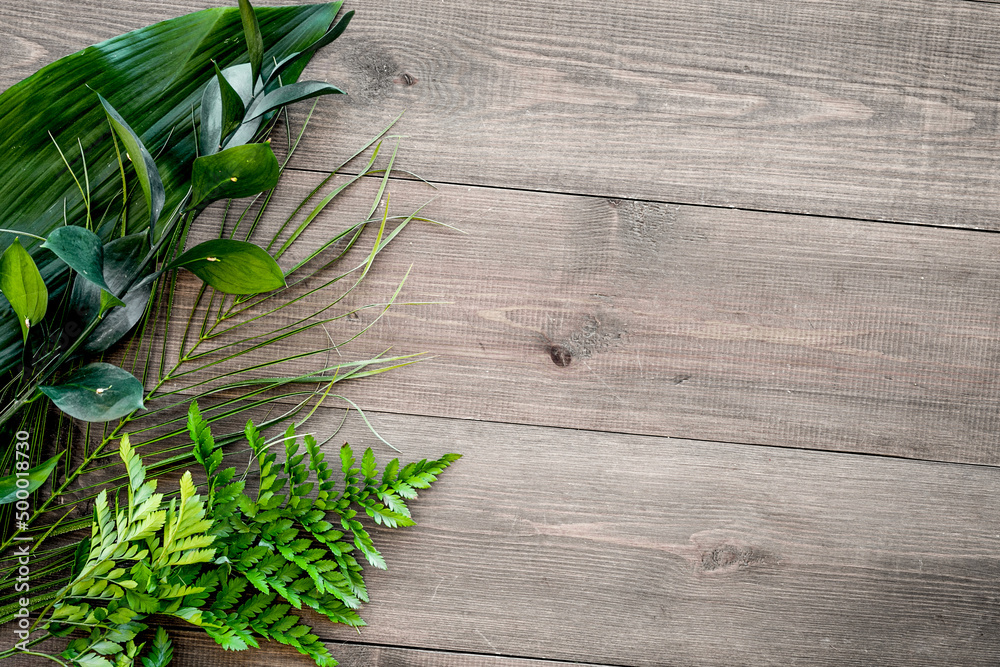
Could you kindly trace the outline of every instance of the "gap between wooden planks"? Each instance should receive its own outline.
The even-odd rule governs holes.
[[[464,652],[448,652],[414,648],[382,646],[354,642],[330,641],[326,645],[341,667],[608,667],[591,663],[515,658]],[[249,661],[261,667],[315,667],[315,662],[292,647],[273,642],[265,642],[260,649],[250,653],[223,650],[201,630],[187,624],[180,626],[167,624],[168,631],[173,644],[173,658],[171,665],[178,667],[245,667]],[[16,654],[5,663],[11,667],[33,667],[39,664],[39,658]],[[34,649],[58,653],[62,644],[61,640],[44,642]]]
[[[995,584],[1000,574],[1000,515],[996,511],[997,478],[993,468],[681,440],[407,415],[372,414],[379,430],[401,449],[403,462],[457,451],[465,455],[410,506],[417,528],[373,531],[374,540],[389,565],[388,571],[366,570],[372,602],[361,610],[369,626],[360,631],[316,620],[316,633],[324,640],[615,665],[807,664],[812,665],[995,665],[1000,655],[1000,615]],[[357,453],[372,445],[381,464],[395,456],[354,418],[326,448],[332,457],[339,443],[349,441]],[[323,407],[306,429],[322,441],[341,423],[341,410]],[[207,647],[202,659],[182,664],[215,664]],[[429,664],[452,664],[447,656]]]
[[[595,0],[487,3],[353,0],[346,5],[358,15],[339,42],[321,51],[306,75],[340,84],[350,96],[320,103],[314,133],[328,139],[307,149],[298,164],[321,171],[405,108],[399,131],[411,135],[411,167],[430,180],[716,206],[996,229],[1000,195],[1000,162],[995,141],[1000,73],[1000,8],[996,4],[946,0],[849,0],[745,2],[639,0],[613,7]],[[116,0],[89,7],[63,0],[0,5],[0,48],[7,62],[0,77],[0,87],[6,87],[59,56],[130,29],[220,3],[208,0],[144,1]]]
[[[743,443],[753,443],[995,465],[1000,461],[996,440],[1000,394],[997,377],[1000,274],[1000,237],[989,233],[455,186],[433,188],[393,178],[389,186],[392,213],[407,213],[436,196],[423,213],[463,229],[467,234],[414,222],[379,259],[355,305],[384,302],[413,265],[400,300],[434,304],[394,307],[372,331],[343,350],[343,359],[364,358],[390,347],[392,354],[428,352],[432,359],[344,390],[365,409]],[[280,259],[287,266],[309,248],[365,216],[377,183],[372,179],[349,192],[303,236],[303,246]],[[319,175],[288,172],[262,229],[275,230],[289,208],[319,181]],[[326,333],[318,328],[282,347],[282,355],[328,345]],[[334,340],[351,338],[379,311],[329,325]],[[306,373],[340,358],[334,352],[287,365],[278,375]],[[330,302],[335,289],[307,297],[291,311],[302,316]],[[347,264],[361,263],[375,235],[370,231]],[[218,231],[207,214],[197,231],[206,237]],[[190,278],[180,282],[187,302],[199,283]],[[171,331],[180,332],[186,315],[179,314]]]
[[[342,667],[603,667],[592,663],[570,662],[494,656],[463,652],[447,652],[399,647],[392,647],[341,642],[327,642],[327,647]],[[246,655],[237,653],[220,651],[211,639],[202,633],[190,629],[178,630],[171,628],[171,635],[178,640],[174,653],[177,664],[192,667],[208,666],[213,667],[240,667],[246,664]],[[266,649],[253,656],[253,663],[262,667],[314,667],[315,663],[309,658],[300,654],[293,648],[270,643]]]
[[[581,426],[995,464],[995,247],[988,237],[833,221],[680,208],[671,224],[668,206],[604,200],[517,194],[507,198],[472,190],[461,202],[471,219],[448,218],[460,208],[441,208],[440,218],[474,229],[474,240],[434,234],[435,248],[409,234],[426,265],[415,268],[412,297],[454,298],[454,271],[502,318],[490,319],[468,303],[397,317],[384,337],[440,353],[435,362],[358,386],[366,404],[446,415]],[[996,8],[955,2],[773,4],[749,16],[746,3],[648,7],[612,14],[597,6],[506,5],[468,10],[452,4],[364,8],[346,52],[331,55],[326,67],[349,77],[357,102],[319,117],[318,127],[353,125],[344,147],[406,105],[403,130],[414,135],[413,167],[429,178],[503,186],[995,228],[997,170],[990,121],[996,115]],[[459,422],[383,416],[435,438],[493,445],[495,457],[465,480],[464,529],[439,519],[392,548],[413,550],[398,566],[423,595],[435,562],[462,566],[466,581],[487,586],[488,595],[459,590],[437,611],[419,612],[410,636],[488,652],[490,643],[536,653],[632,653],[633,664],[758,662],[826,664],[996,664],[996,480],[985,470],[800,452],[777,452],[779,470],[768,476],[763,450],[582,432],[568,446],[544,429]],[[555,247],[512,242],[481,226],[501,203]],[[622,346],[654,364],[648,373],[610,345],[594,350],[604,319],[585,319],[599,305],[629,324]],[[499,495],[488,473],[503,474],[519,451],[534,482]],[[134,25],[104,28],[112,34],[187,10],[189,4],[143,3]],[[43,58],[58,32],[37,13],[25,23],[48,34],[19,52]],[[553,482],[598,485],[573,507],[543,485]],[[522,613],[524,585],[532,584],[542,619],[495,613],[497,603]],[[642,246],[676,251],[635,258],[616,230],[635,227]],[[708,552],[710,571],[698,570],[701,532],[723,540]],[[641,523],[655,511],[680,523],[666,530]],[[513,258],[530,260],[528,275],[504,278]],[[331,153],[317,149],[299,164],[323,169]],[[382,605],[375,616],[411,620],[402,607]],[[609,459],[619,464],[611,480],[591,478]],[[614,286],[610,307],[586,290]],[[693,388],[705,374],[707,384],[692,398],[669,386]],[[55,21],[74,24],[64,6],[53,3]],[[483,238],[474,266],[460,257]],[[547,532],[531,532],[554,515],[561,520]],[[767,561],[762,543],[788,560]],[[456,608],[472,616],[450,626]],[[679,468],[658,478],[656,464]],[[455,398],[456,385],[479,393]],[[443,509],[456,501],[435,491]]]

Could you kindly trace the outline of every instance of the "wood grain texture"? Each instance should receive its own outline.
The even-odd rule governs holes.
[[[399,530],[378,529],[372,534],[390,569],[366,574],[371,601],[362,611],[369,625],[360,632],[316,619],[316,633],[327,642],[372,643],[373,647],[337,647],[351,664],[532,667],[536,664],[485,658],[490,655],[615,665],[683,665],[938,666],[946,664],[992,667],[1000,660],[1000,599],[995,585],[1000,573],[1000,472],[996,468],[737,445],[714,445],[673,439],[424,417],[372,414],[381,432],[402,449],[404,461],[459,451],[465,455],[410,506],[418,526]],[[176,667],[237,664],[307,664],[285,648],[273,647],[236,657],[204,642],[190,643],[184,634]],[[356,448],[374,447],[381,462],[395,456],[353,418],[331,446],[348,439]],[[319,438],[330,434],[341,422],[340,410],[323,408],[309,427]],[[385,646],[448,652],[452,654],[394,651]]]
[[[422,224],[407,230],[379,260],[356,304],[384,301],[413,264],[401,299],[435,304],[395,308],[368,334],[343,353],[362,358],[391,346],[394,354],[428,352],[434,358],[344,390],[366,409],[430,415],[991,464],[1000,463],[996,438],[1000,392],[998,383],[1000,294],[1000,237],[987,233],[464,187],[443,186],[436,192],[412,181],[391,182],[391,212],[404,214],[437,195],[424,213],[462,228],[467,234]],[[371,181],[319,218],[303,242],[306,249],[365,215],[376,183]],[[313,186],[317,176],[295,172],[287,177],[264,230],[276,230],[283,213]],[[361,313],[362,318],[329,325],[337,341],[354,336],[375,313]],[[328,340],[320,328],[291,344],[298,351],[321,348]],[[303,314],[330,302],[330,291],[307,297],[294,311]],[[321,363],[314,356],[278,375],[307,372]],[[186,280],[188,299],[199,283]],[[203,236],[217,228],[205,218]]]
[[[469,232],[414,225],[379,261],[355,304],[384,300],[412,264],[403,299],[438,303],[394,309],[346,354],[431,352],[424,363],[343,388],[408,459],[460,451],[466,456],[412,506],[419,527],[374,533],[391,570],[369,573],[372,598],[363,632],[318,625],[345,666],[562,667],[566,665],[1000,665],[1000,382],[999,235],[967,229],[999,230],[1000,159],[997,154],[1000,5],[956,0],[839,0],[752,2],[634,0],[614,7],[591,0],[489,3],[350,0],[358,18],[342,39],[319,55],[307,74],[345,86],[351,97],[323,101],[276,208],[284,210],[328,169],[405,108],[400,165],[444,185],[425,213]],[[116,34],[221,2],[209,0],[0,1],[0,90],[57,58]],[[187,628],[179,633],[176,666],[310,664],[285,646],[250,654],[224,653]],[[363,215],[366,197],[354,192],[305,239],[315,241]],[[392,212],[412,210],[435,194],[412,180],[392,180]],[[355,419],[339,437],[391,456]],[[368,310],[329,327],[338,339],[353,335],[373,317]],[[339,424],[340,410],[322,409],[310,429],[324,436]],[[317,329],[287,345],[290,353],[325,343]],[[299,313],[330,300],[326,293],[305,300]],[[15,667],[47,663],[17,658]]]
[[[431,180],[662,201],[996,229],[1000,180],[995,140],[1000,109],[995,90],[1000,76],[1000,6],[952,0],[772,2],[765,6],[744,2],[638,0],[614,9],[593,0],[470,4],[456,0],[434,3],[361,1],[349,3],[359,14],[344,38],[317,58],[310,75],[339,83],[351,96],[321,104],[316,134],[330,139],[313,145],[297,164],[314,169],[328,169],[332,157],[406,108],[400,130],[412,136],[412,166]],[[0,3],[1,48],[9,63],[0,74],[0,86],[10,85],[46,62],[118,32],[213,4],[204,0],[74,3],[64,0],[44,0],[36,3]]]
[[[604,667],[593,663],[524,659],[471,653],[382,646],[352,642],[332,641],[325,643],[341,667]],[[264,643],[261,649],[251,652],[238,652],[224,651],[203,632],[190,626],[176,626],[168,624],[169,632],[173,645],[173,667],[244,667],[249,664],[261,667],[315,667],[315,663],[292,648],[273,642]],[[12,667],[34,667],[40,664],[55,664],[34,656],[16,655],[3,663]],[[38,649],[58,653],[62,644],[58,642],[44,642]]]
[[[390,569],[366,574],[372,601],[362,612],[369,625],[360,632],[320,622],[316,632],[325,639],[483,654],[627,665],[995,665],[1000,658],[1000,599],[995,585],[1000,573],[1000,471],[994,468],[734,445],[709,446],[690,441],[456,420],[375,414],[375,424],[411,460],[457,451],[465,455],[411,505],[417,528],[377,531],[374,538]],[[393,455],[354,418],[336,440],[375,448],[382,462]],[[339,409],[321,413],[309,428],[323,437],[341,422]],[[204,660],[180,664],[215,664],[206,649]],[[479,666],[481,658],[456,663]]]
[[[339,642],[327,642],[328,648],[338,661],[341,667],[577,667],[600,667],[591,663],[553,661],[503,657],[461,652],[448,652]],[[223,652],[202,634],[186,630],[171,629],[171,634],[178,640],[175,659],[179,665],[188,665],[192,667],[238,667],[248,664],[248,654]],[[315,664],[308,658],[301,655],[291,648],[279,645],[268,645],[266,649],[251,657],[253,664],[262,667],[309,667]]]

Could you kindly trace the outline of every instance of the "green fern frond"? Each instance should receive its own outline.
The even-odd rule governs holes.
[[[172,645],[168,635],[161,626],[157,631],[150,649],[149,653],[141,659],[143,667],[167,667],[170,663],[173,656]]]
[[[293,427],[285,432],[283,460],[266,444],[257,427],[249,422],[244,432],[259,465],[260,491],[257,501],[247,496],[232,467],[220,471],[221,450],[196,405],[192,405],[186,420],[196,457],[205,469],[210,492],[199,496],[190,471],[180,477],[178,496],[165,503],[148,477],[148,469],[126,437],[118,447],[127,476],[129,497],[143,500],[112,516],[107,492],[97,494],[90,543],[78,571],[41,616],[51,634],[65,633],[73,628],[89,629],[89,635],[72,640],[62,655],[67,662],[97,666],[127,658],[131,666],[143,645],[134,643],[148,614],[166,614],[203,628],[207,635],[226,650],[247,650],[267,639],[292,646],[321,666],[337,664],[322,642],[292,609],[310,608],[334,622],[354,627],[365,626],[356,609],[369,600],[362,566],[354,556],[357,551],[372,566],[385,568],[385,562],[359,518],[361,510],[377,524],[392,527],[414,524],[403,498],[413,489],[428,487],[458,456],[403,465],[394,459],[380,474],[372,449],[364,450],[359,468],[350,445],[340,447],[341,475],[334,475],[316,441],[306,435],[303,450]],[[159,629],[148,654],[141,659],[144,667],[164,666],[172,654],[168,636]]]

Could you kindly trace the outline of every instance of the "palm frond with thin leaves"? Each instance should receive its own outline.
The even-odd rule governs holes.
[[[385,353],[357,360],[340,356],[341,348],[369,330],[398,300],[406,275],[384,304],[349,305],[349,299],[370,272],[377,257],[414,220],[434,222],[415,213],[390,216],[387,188],[397,155],[394,148],[384,167],[375,167],[388,141],[399,139],[387,136],[395,120],[313,189],[266,241],[281,257],[293,249],[300,256],[286,272],[287,288],[246,298],[226,295],[206,286],[185,292],[184,279],[169,273],[156,280],[153,297],[135,331],[115,352],[117,362],[141,380],[146,388],[145,410],[132,412],[116,422],[79,428],[61,415],[53,421],[39,402],[23,412],[33,437],[40,443],[53,442],[61,456],[55,472],[39,492],[25,531],[11,531],[10,506],[0,507],[0,529],[6,530],[0,549],[0,623],[11,619],[20,605],[14,587],[18,563],[9,556],[17,538],[31,538],[33,558],[32,608],[43,607],[66,581],[74,559],[73,543],[66,536],[90,526],[89,506],[103,488],[113,495],[127,483],[127,476],[118,468],[116,442],[127,431],[136,448],[147,452],[150,476],[166,475],[189,467],[194,460],[190,439],[186,436],[185,409],[193,399],[200,403],[206,422],[221,425],[254,410],[270,410],[260,426],[262,430],[294,418],[301,425],[327,397],[338,396],[350,408],[361,409],[331,388],[341,382],[374,376],[416,362],[419,355],[391,356]],[[324,242],[299,250],[309,226],[345,192],[368,181],[377,187],[367,214]],[[217,232],[220,237],[259,237],[265,233],[261,222],[275,191],[270,191],[244,205],[234,222],[227,219],[238,203],[229,201]],[[362,327],[335,341],[324,327],[364,310],[376,315]],[[344,166],[371,149],[371,157],[359,172],[321,194]],[[289,355],[289,340],[321,330],[328,343]],[[214,441],[221,449],[243,438],[242,429],[220,430]],[[182,250],[192,230],[178,226],[168,247],[174,256]],[[277,372],[305,359],[313,370],[288,373]],[[288,140],[284,171],[303,134]],[[295,308],[321,299],[323,304],[302,315]],[[368,236],[370,248],[357,258],[360,245]]]

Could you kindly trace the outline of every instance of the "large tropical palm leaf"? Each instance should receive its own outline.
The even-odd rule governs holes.
[[[196,148],[192,128],[203,86],[214,73],[213,59],[221,68],[247,59],[239,10],[232,8],[205,10],[163,22],[110,39],[59,60],[0,94],[0,199],[0,227],[42,237],[64,222],[64,212],[71,224],[82,222],[86,214],[85,200],[52,140],[58,142],[86,192],[88,188],[96,230],[108,240],[123,202],[118,162],[106,118],[95,91],[100,92],[130,123],[151,151],[163,151],[158,163],[167,196],[165,213],[177,205],[187,189]],[[265,75],[274,62],[310,45],[328,30],[341,6],[341,2],[256,10],[266,48]],[[0,374],[13,366],[19,354],[20,329],[4,303],[5,315],[0,322]],[[22,235],[21,242],[29,249],[49,286],[59,284],[57,277],[66,267],[50,253],[39,249],[37,240]],[[148,219],[141,210],[128,218],[128,232],[141,231]],[[281,74],[285,83],[297,79],[309,58],[304,58]],[[12,233],[0,233],[0,248],[13,241]],[[79,146],[83,146],[87,167],[85,176]],[[138,208],[146,207],[137,196]]]

